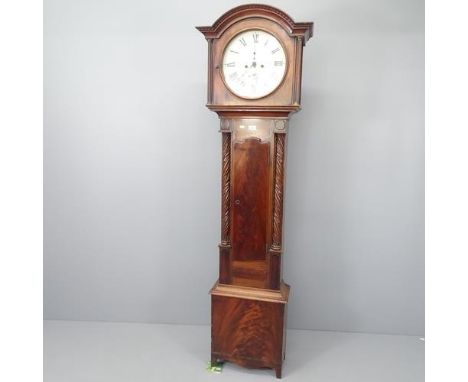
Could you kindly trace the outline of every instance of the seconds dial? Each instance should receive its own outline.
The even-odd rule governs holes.
[[[238,96],[243,98],[254,99],[263,97],[271,93],[279,86],[283,79],[286,72],[286,56],[283,48],[281,44],[273,35],[262,30],[247,30],[235,36],[229,43],[224,52],[222,67],[222,73],[225,83],[232,92]]]

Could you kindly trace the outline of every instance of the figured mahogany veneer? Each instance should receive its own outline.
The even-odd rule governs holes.
[[[266,256],[265,245],[267,238],[268,198],[267,200],[269,181],[268,177],[269,163],[269,142],[262,143],[259,138],[254,137],[241,142],[234,143],[232,157],[233,167],[232,171],[235,176],[232,188],[233,205],[232,220],[234,229],[232,235],[232,257],[231,270],[234,284],[263,288],[267,287]]]
[[[207,107],[219,115],[222,136],[221,197],[221,241],[219,245],[219,279],[210,292],[212,300],[212,361],[229,361],[248,367],[265,367],[275,369],[277,378],[281,377],[285,348],[285,326],[289,287],[282,280],[281,262],[283,254],[283,211],[285,164],[289,115],[299,110],[301,97],[302,51],[306,42],[312,35],[312,23],[296,23],[287,14],[276,8],[264,5],[250,4],[234,8],[223,15],[211,26],[197,28],[208,40],[208,82]],[[224,50],[231,39],[239,33],[250,29],[261,29],[276,37],[284,48],[286,59],[286,69],[284,79],[272,93],[257,99],[244,99],[231,92],[223,80],[221,67]]]
[[[285,357],[285,315],[286,305],[289,293],[289,286],[283,283],[279,291],[258,290],[253,288],[244,287],[226,286],[216,283],[210,292],[212,297],[212,353],[211,357],[213,362],[220,360],[233,362],[243,366],[255,368],[262,367],[275,369],[277,378],[281,378],[282,368],[282,362]]]

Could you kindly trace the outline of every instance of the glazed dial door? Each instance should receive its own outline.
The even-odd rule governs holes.
[[[283,47],[279,40],[271,34],[262,30],[251,29],[240,33],[233,38],[228,44],[224,52],[222,66],[222,76],[227,87],[235,94],[240,97],[250,99],[256,99],[264,97],[274,91],[281,83],[285,75],[287,63],[285,52]]]

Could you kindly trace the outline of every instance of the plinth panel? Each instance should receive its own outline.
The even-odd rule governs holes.
[[[238,290],[221,285],[221,291],[216,291],[216,285],[212,292],[212,360],[230,361],[245,367],[259,368],[270,368],[275,369],[277,377],[281,377],[281,369],[284,356],[285,319],[287,296],[285,300],[279,291],[274,293],[266,290],[256,296],[253,288]]]

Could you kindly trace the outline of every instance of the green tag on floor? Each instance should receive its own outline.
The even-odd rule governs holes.
[[[207,367],[206,369],[212,372],[217,373],[221,373],[223,368],[223,363],[219,362],[208,362]]]

